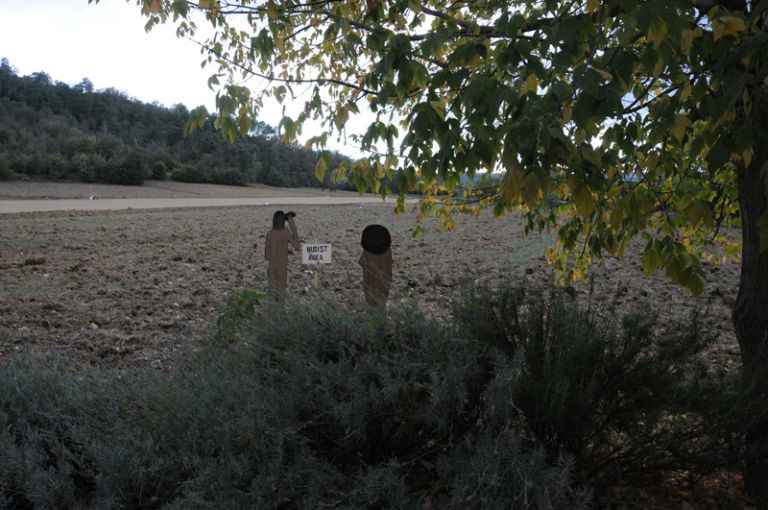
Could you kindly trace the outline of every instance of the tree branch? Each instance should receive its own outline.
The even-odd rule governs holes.
[[[211,47],[194,39],[188,38],[193,42],[201,47],[211,54],[215,55],[219,59],[253,76],[270,81],[275,81],[285,83],[297,84],[318,83],[330,83],[356,90],[365,94],[378,95],[379,92],[359,86],[353,83],[331,78],[311,78],[307,79],[289,78],[282,78],[272,75],[268,75],[257,72],[250,68],[221,55],[217,55]]]

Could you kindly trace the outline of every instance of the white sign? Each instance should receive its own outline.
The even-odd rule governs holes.
[[[332,249],[331,244],[301,244],[302,259],[302,263],[306,264],[331,263]]]

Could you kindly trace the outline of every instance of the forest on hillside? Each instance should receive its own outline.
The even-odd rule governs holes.
[[[286,187],[349,187],[345,182],[333,183],[334,170],[346,157],[338,153],[333,154],[324,182],[319,182],[315,176],[316,152],[285,144],[272,126],[260,121],[248,135],[231,143],[216,130],[210,118],[203,127],[183,136],[190,112],[182,103],[167,107],[157,103],[147,104],[129,97],[125,93],[111,88],[96,91],[88,78],[73,86],[55,81],[43,71],[20,77],[7,58],[0,59],[0,180],[21,179],[74,180],[79,181],[139,185],[146,179],[170,179],[187,182],[205,182],[235,185],[255,183]]]

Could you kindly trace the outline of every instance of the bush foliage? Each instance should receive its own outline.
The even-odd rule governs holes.
[[[738,390],[738,374],[712,370],[701,355],[714,338],[702,330],[699,311],[693,310],[687,322],[660,327],[648,304],[636,303],[634,309],[622,315],[604,310],[602,315],[578,303],[561,289],[528,289],[503,283],[496,288],[484,285],[466,289],[453,309],[458,335],[498,348],[506,363],[515,363],[520,371],[510,384],[492,385],[489,393],[510,420],[522,438],[544,446],[551,456],[566,451],[577,459],[577,480],[618,484],[628,473],[659,473],[690,469],[700,474],[725,465],[735,469],[741,437],[737,416],[753,406],[745,406]],[[723,445],[734,447],[737,451],[724,451]]]
[[[657,336],[649,320],[629,317],[615,330],[555,294],[483,287],[466,290],[456,304],[455,324],[440,324],[409,304],[382,312],[329,310],[290,302],[286,308],[272,306],[256,288],[235,293],[218,322],[218,331],[209,347],[175,362],[171,371],[133,369],[118,373],[99,366],[63,367],[47,361],[6,361],[0,368],[0,507],[23,508],[199,508],[565,508],[586,507],[589,499],[585,487],[604,473],[669,467],[669,459],[724,424],[729,413],[703,420],[692,394],[706,386],[713,376],[691,360],[703,344],[694,329],[681,336]],[[717,440],[697,457],[725,458]],[[701,470],[718,466],[697,462]],[[726,398],[722,391],[706,398]]]

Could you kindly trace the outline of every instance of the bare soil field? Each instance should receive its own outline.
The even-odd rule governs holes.
[[[388,227],[393,237],[394,282],[390,302],[415,299],[423,309],[443,319],[449,315],[451,299],[464,279],[506,278],[544,284],[552,278],[541,252],[553,239],[543,234],[524,235],[523,223],[512,215],[494,219],[489,210],[477,217],[463,217],[454,231],[437,232],[437,222],[423,222],[421,235],[415,240],[411,235],[417,223],[413,213],[395,217],[391,205],[378,202],[325,206],[316,199],[343,192],[268,188],[263,186],[235,187],[159,182],[136,187],[57,183],[1,182],[0,203],[4,200],[98,198],[255,198],[288,197],[297,205],[251,205],[247,206],[8,213],[0,215],[0,356],[56,354],[101,360],[114,366],[145,362],[161,368],[179,352],[188,352],[207,340],[231,293],[251,287],[266,290],[267,281],[264,242],[275,209],[294,210],[301,243],[332,243],[333,263],[320,266],[302,265],[300,254],[294,253],[289,261],[288,292],[292,299],[322,302],[340,309],[363,306],[360,235],[366,224],[378,223]],[[685,317],[695,306],[703,310],[707,328],[719,338],[712,353],[714,362],[733,365],[738,359],[738,350],[729,315],[736,296],[739,271],[738,262],[704,265],[709,277],[704,294],[696,299],[661,275],[644,276],[638,244],[628,249],[623,260],[608,259],[594,266],[591,284],[574,284],[574,298],[591,303],[598,310],[614,306],[625,311],[648,301],[659,314],[662,325]],[[299,197],[310,197],[314,203],[303,203]]]

